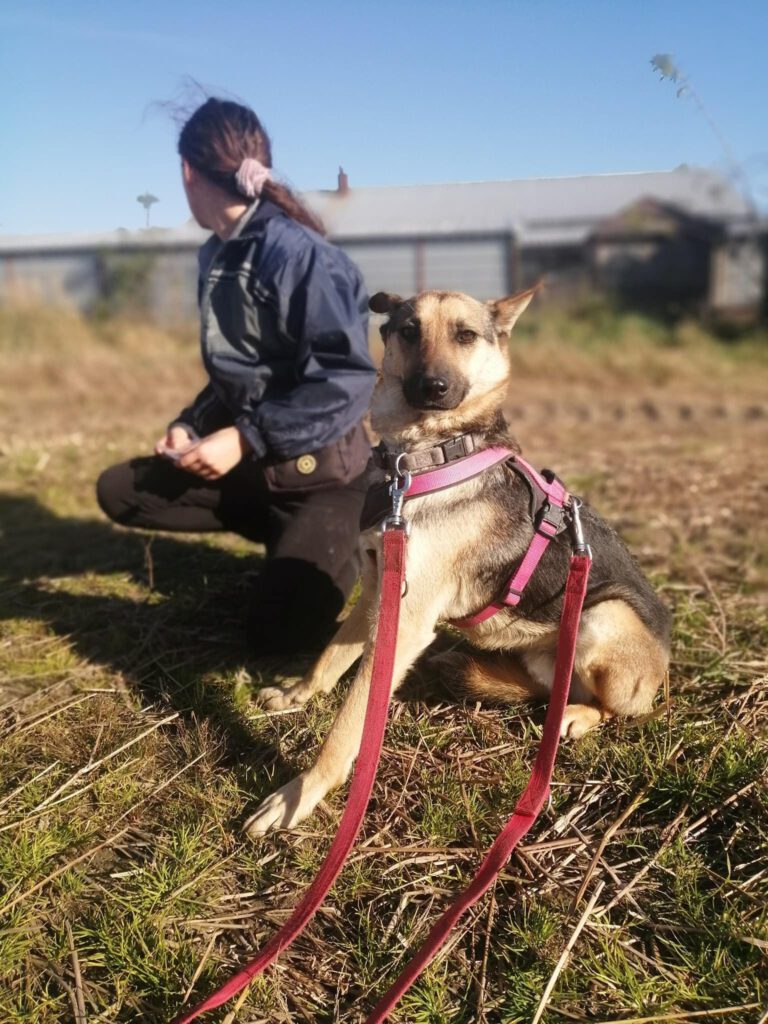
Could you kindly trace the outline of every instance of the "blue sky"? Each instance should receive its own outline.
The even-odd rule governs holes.
[[[477,0],[471,1],[379,0],[230,0],[225,4],[196,0],[60,0],[4,0],[0,8],[2,158],[0,162],[0,235],[140,228],[144,214],[135,197],[147,188],[161,199],[153,210],[153,223],[175,226],[187,218],[175,149],[176,128],[167,113],[152,104],[174,98],[188,75],[214,93],[225,91],[253,105],[272,135],[276,169],[299,188],[334,187],[338,164],[344,164],[353,186],[528,177],[671,168],[683,163],[725,167],[719,142],[690,101],[676,99],[674,86],[655,77],[648,61],[657,52],[670,52],[691,79],[735,153],[751,173],[764,204],[768,198],[768,140],[766,131],[768,4],[759,0]]]

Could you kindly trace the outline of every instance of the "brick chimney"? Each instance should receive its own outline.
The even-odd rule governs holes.
[[[337,190],[338,194],[343,195],[349,192],[349,181],[348,176],[344,171],[340,165],[338,175]]]

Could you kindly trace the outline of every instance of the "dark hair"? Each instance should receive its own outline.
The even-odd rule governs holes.
[[[211,97],[194,111],[181,128],[178,144],[178,152],[189,164],[213,183],[232,195],[242,198],[235,181],[235,176],[243,160],[248,157],[256,159],[267,167],[272,167],[271,143],[268,135],[256,114],[249,108],[236,102]],[[264,185],[261,194],[279,206],[289,217],[323,235],[325,231],[322,222],[304,205],[289,187],[270,178]]]

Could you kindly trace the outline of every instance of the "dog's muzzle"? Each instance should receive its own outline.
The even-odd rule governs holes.
[[[438,372],[433,375],[417,372],[403,381],[403,392],[408,404],[417,409],[426,409],[449,410],[456,408],[464,398],[468,390],[466,382],[461,378],[452,377]]]

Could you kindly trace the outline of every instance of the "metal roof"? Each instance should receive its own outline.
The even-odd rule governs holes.
[[[682,167],[672,171],[593,175],[573,177],[351,189],[347,192],[307,192],[304,199],[321,215],[331,236],[343,240],[367,238],[515,232],[523,245],[580,244],[602,220],[642,198],[651,197],[681,207],[689,213],[725,222],[750,216],[749,203],[719,174],[704,168]]]
[[[210,236],[210,231],[200,228],[192,219],[183,225],[173,228],[154,228],[131,231],[126,229],[78,234],[65,234],[0,236],[0,254],[27,254],[63,251],[70,252],[118,249],[176,248],[187,245],[195,250]]]
[[[683,166],[672,171],[607,174],[555,178],[401,186],[351,188],[345,194],[334,191],[308,191],[302,197],[321,216],[331,237],[342,241],[450,236],[460,234],[500,234],[514,232],[523,245],[577,245],[583,242],[601,221],[646,196],[684,208],[686,212],[726,223],[750,217],[749,203],[722,176],[708,169]],[[103,232],[76,235],[0,236],[0,253],[23,253],[121,248],[155,248],[198,247],[210,234],[191,221],[177,228]]]

